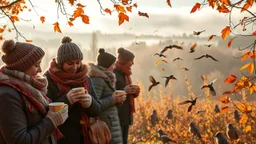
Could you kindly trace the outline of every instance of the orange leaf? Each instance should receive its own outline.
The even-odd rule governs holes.
[[[158,60],[155,64],[155,66],[159,65],[162,61],[163,60]]]
[[[172,7],[171,2],[170,0],[167,0],[167,4],[171,7]]]
[[[19,21],[19,18],[16,16],[11,16],[10,19],[14,24],[15,21]]]
[[[224,114],[226,111],[227,113],[228,107],[229,106],[226,106],[221,109],[221,114]]]
[[[11,32],[12,31],[9,27],[8,30],[8,32]]]
[[[80,3],[79,3],[75,6],[83,8],[86,7]]]
[[[3,33],[4,31],[4,29],[0,28],[0,33]]]
[[[253,5],[254,1],[255,0],[246,0],[246,3],[250,5],[251,7]]]
[[[232,92],[230,91],[225,91],[223,94],[223,95],[228,94],[232,94]]]
[[[139,10],[138,14],[139,16],[143,16],[149,18],[148,14],[146,13],[140,12]]]
[[[129,18],[126,14],[122,13],[119,13],[118,18],[119,16],[119,25],[121,25],[124,21],[125,19],[128,23],[129,22]]]
[[[114,8],[116,8],[116,11],[120,13],[126,13],[126,11],[123,6],[116,4],[115,3]]]
[[[219,1],[228,6],[231,6],[230,0],[221,0]]]
[[[0,40],[3,40],[3,38],[4,37],[0,36]]]
[[[73,6],[74,5],[74,1],[76,0],[68,0],[71,5]]]
[[[227,104],[230,102],[230,97],[226,96],[220,98],[219,99],[222,103]]]
[[[128,3],[128,0],[122,0],[122,4],[125,5],[129,4]]]
[[[247,125],[244,130],[246,133],[251,131],[252,129],[250,125]]]
[[[229,13],[230,12],[228,8],[223,4],[217,8],[218,11],[224,13]]]
[[[72,22],[73,21],[70,21],[68,22],[69,26],[74,26]]]
[[[237,105],[237,107],[240,111],[245,112],[246,112],[247,108],[246,107],[243,103],[241,103]]]
[[[110,9],[106,8],[104,11],[107,13],[109,13],[111,16],[111,12],[112,13]]]
[[[256,57],[256,51],[254,50],[252,50],[254,51],[249,54],[250,58],[255,59]]]
[[[200,3],[196,3],[193,7],[190,13],[194,13],[195,11],[200,9],[201,4]]]
[[[251,55],[251,52],[245,52],[241,58],[242,61],[246,60],[248,57],[249,56]]]
[[[232,37],[228,43],[228,48],[230,48],[232,43],[235,38],[234,36],[233,39]]]
[[[31,40],[26,40],[26,42],[31,43],[33,41]]]
[[[230,76],[226,78],[224,82],[227,83],[232,83],[236,81],[236,76],[234,75],[230,75]]]
[[[208,42],[209,41],[214,37],[217,35],[212,35],[208,38]]]
[[[134,3],[133,6],[137,8],[137,3]]]
[[[45,17],[43,16],[41,16],[40,19],[43,24],[45,21]]]
[[[246,10],[250,7],[250,4],[246,3],[241,10],[241,12],[245,11]]]
[[[254,64],[251,62],[241,67],[240,70],[246,69],[247,68],[249,70],[250,74],[252,73],[254,68]]]
[[[191,47],[191,49],[194,49],[197,45],[195,42]]]
[[[228,34],[229,36],[231,31],[229,26],[225,26],[227,27],[225,28],[221,31],[222,35],[222,39],[225,40],[226,40],[226,36],[227,38]]]
[[[54,32],[57,32],[62,33],[59,27],[59,23],[57,22],[53,24],[54,26]]]
[[[86,15],[81,15],[83,23],[88,24],[89,24],[89,17]]]
[[[126,7],[127,11],[132,12],[132,6],[128,6],[130,7]]]
[[[73,17],[74,15],[74,19],[78,17],[83,15],[84,14],[84,10],[80,7],[78,7],[74,12]]]
[[[243,115],[240,120],[239,122],[242,126],[243,125],[247,122],[248,118],[246,115]]]

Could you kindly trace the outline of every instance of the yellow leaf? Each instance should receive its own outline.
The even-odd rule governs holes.
[[[222,103],[227,104],[230,102],[230,97],[226,96],[220,98],[219,99]]]
[[[247,122],[248,118],[246,115],[243,115],[240,120],[239,122],[242,126],[243,125]]]
[[[247,64],[246,64],[239,69],[242,70],[243,70],[247,68],[249,70],[250,74],[253,72],[254,68],[254,64],[251,62]]]
[[[222,35],[222,39],[225,40],[226,40],[226,37],[230,35],[231,29],[230,31],[230,26],[226,26],[226,28],[225,28],[221,31]]]
[[[163,60],[158,60],[155,64],[155,66],[159,65],[162,61]]]
[[[126,11],[123,6],[116,4],[115,3],[114,8],[116,8],[117,12],[122,13],[126,13]]]
[[[246,112],[246,105],[242,103],[241,103],[237,105],[237,107],[240,111],[245,112]]]
[[[244,53],[241,59],[242,61],[246,60],[251,53],[252,52],[247,52],[245,53]]]
[[[245,130],[246,133],[251,131],[251,126],[249,125],[247,125],[244,130]]]

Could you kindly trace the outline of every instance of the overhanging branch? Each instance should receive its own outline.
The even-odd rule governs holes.
[[[13,2],[12,2],[9,4],[2,6],[0,6],[0,9],[3,9],[11,6],[21,1],[22,0],[17,0]]]

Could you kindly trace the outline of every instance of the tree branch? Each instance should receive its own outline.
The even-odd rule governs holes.
[[[0,9],[3,9],[11,6],[21,1],[22,0],[17,0],[13,2],[12,2],[9,4],[2,6],[0,6]]]

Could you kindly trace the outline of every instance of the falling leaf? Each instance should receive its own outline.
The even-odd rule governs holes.
[[[226,96],[220,98],[219,99],[222,103],[227,104],[230,102],[230,97]]]
[[[140,12],[139,10],[138,14],[139,16],[143,16],[149,18],[148,14],[146,13]]]
[[[155,64],[155,66],[159,65],[162,61],[163,60],[158,60]]]
[[[73,21],[68,21],[69,26],[74,26],[72,22]]]
[[[226,36],[227,38],[228,34],[229,36],[231,31],[229,26],[225,26],[227,27],[225,28],[221,31],[222,35],[222,39],[225,40],[226,40]]]
[[[208,42],[209,41],[214,37],[217,35],[212,35],[208,38]]]
[[[221,114],[224,114],[226,111],[227,113],[228,107],[229,106],[226,106],[221,109]]]
[[[245,52],[241,58],[242,61],[246,60],[251,53],[252,52]]]
[[[245,4],[241,10],[241,12],[245,11],[246,10],[250,7],[250,4],[246,3]]]
[[[76,0],[68,0],[71,5],[73,6],[74,5],[74,1]]]
[[[82,3],[79,3],[75,6],[83,8],[86,6],[81,4]]]
[[[107,8],[104,10],[107,14],[108,12],[111,16],[112,13],[110,9]]]
[[[0,28],[0,33],[3,33],[4,31],[4,29]]]
[[[234,75],[230,75],[230,76],[226,78],[224,82],[226,83],[230,83],[228,84],[235,82],[236,80],[236,76]]]
[[[118,18],[119,16],[119,25],[121,25],[124,21],[125,19],[128,23],[129,22],[129,18],[126,14],[122,13],[119,13]]]
[[[193,7],[191,11],[190,12],[190,13],[194,13],[195,11],[200,9],[201,4],[200,3],[196,3]]]
[[[228,94],[232,94],[232,92],[230,91],[225,91],[223,94],[223,95]]]
[[[59,23],[57,22],[53,24],[54,26],[54,32],[57,32],[62,33],[59,27]]]
[[[230,48],[232,43],[235,38],[234,36],[233,39],[232,37],[228,43],[228,48]]]
[[[81,15],[81,16],[83,23],[88,24],[89,24],[89,17],[86,15]]]
[[[251,131],[251,129],[252,129],[250,125],[247,125],[244,130],[246,133]]]
[[[74,12],[73,16],[74,18],[74,19],[84,14],[84,10],[80,7],[78,7]]]
[[[116,11],[120,13],[126,13],[126,11],[123,6],[116,4],[115,3],[114,8],[116,8]]]
[[[133,6],[137,8],[137,3],[134,3]]]
[[[246,115],[243,115],[240,120],[239,122],[242,126],[243,125],[247,122],[248,118]]]
[[[122,4],[125,5],[129,4],[128,3],[128,0],[122,0]]]
[[[171,7],[172,7],[171,2],[170,0],[167,0],[167,4]]]
[[[191,47],[191,49],[194,49],[197,45],[195,42]]]
[[[45,17],[43,16],[41,16],[40,19],[43,24],[45,21]]]
[[[31,43],[32,43],[32,40],[26,40],[26,42]]]
[[[251,62],[241,67],[240,70],[246,69],[247,68],[249,70],[250,74],[253,72],[254,68],[254,64]]]
[[[160,68],[160,70],[165,71],[165,69],[164,68]]]
[[[127,11],[132,12],[132,6],[128,6],[130,7],[126,7]]]

